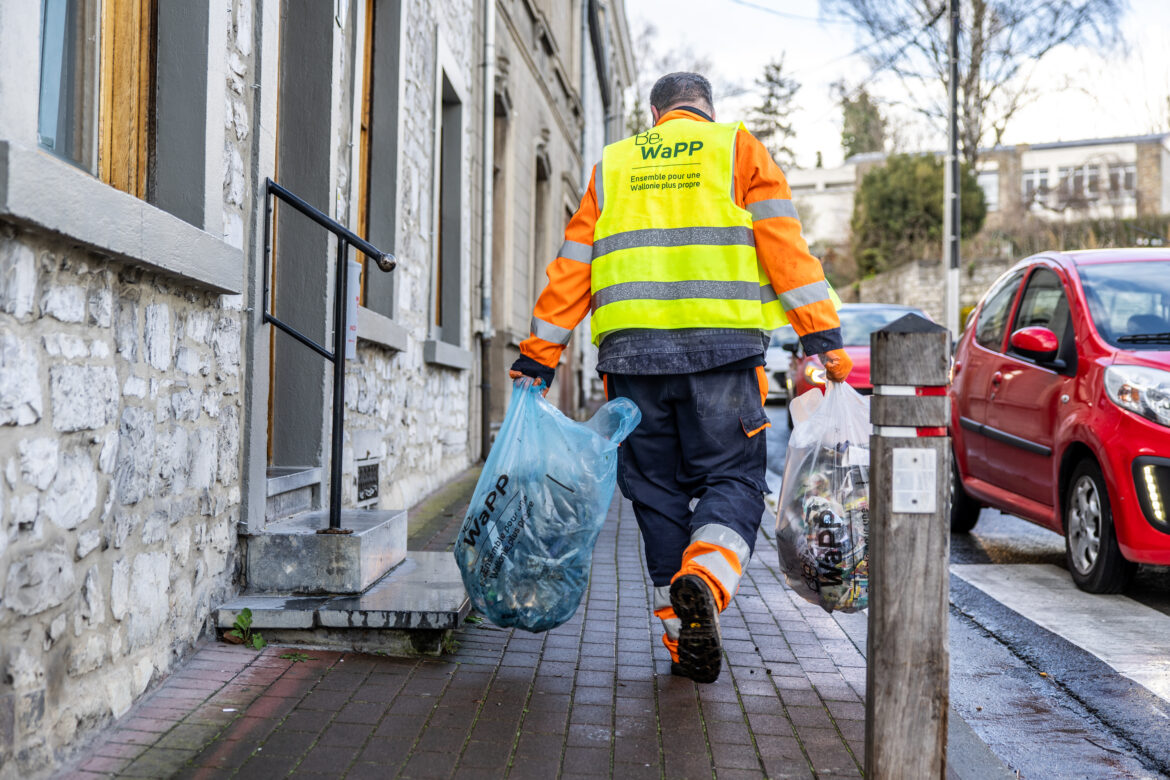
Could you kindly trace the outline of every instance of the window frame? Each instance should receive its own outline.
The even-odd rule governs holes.
[[[403,140],[403,124],[399,110],[406,100],[403,75],[406,71],[404,36],[405,24],[405,3],[401,0],[366,0],[361,7],[356,35],[363,45],[358,48],[357,73],[361,74],[359,100],[354,101],[354,127],[359,128],[360,142],[354,148],[353,169],[358,172],[358,187],[354,189],[351,213],[356,215],[357,233],[384,250],[396,253],[400,244],[400,201]],[[408,348],[408,331],[398,320],[398,296],[397,271],[387,274],[367,268],[365,256],[358,256],[363,266],[362,291],[358,315],[358,338],[400,352]],[[381,211],[371,215],[370,207],[378,203]]]
[[[428,338],[424,344],[423,356],[426,363],[459,370],[472,368],[472,352],[464,346],[465,337],[464,311],[468,289],[469,259],[469,206],[463,175],[470,139],[468,129],[474,108],[469,100],[470,93],[463,80],[462,71],[446,43],[441,30],[436,30],[436,61],[434,89],[433,158],[430,286],[428,290]],[[457,137],[444,134],[455,126]],[[452,165],[444,168],[444,151]]]
[[[19,223],[28,230],[52,234],[123,263],[139,266],[216,293],[238,294],[243,290],[244,264],[242,248],[225,241],[222,232],[223,199],[221,174],[223,154],[223,141],[199,149],[196,161],[204,175],[201,184],[191,190],[204,206],[201,224],[194,224],[157,205],[113,188],[95,175],[43,148],[38,141],[41,70],[41,13],[35,13],[6,17],[0,28],[0,71],[6,74],[0,86],[0,103],[13,108],[0,113],[0,221]],[[226,12],[221,4],[208,0],[184,3],[181,8],[198,15],[207,25],[209,39],[203,48],[207,62],[226,59]],[[224,109],[223,92],[203,88],[193,109],[200,112],[199,135],[222,138]],[[77,214],[94,214],[101,218],[79,220]]]
[[[1006,353],[1015,359],[1027,362],[1057,373],[1075,374],[1076,362],[1075,332],[1071,308],[1071,298],[1069,286],[1056,269],[1044,263],[1033,265],[1018,289],[1017,301],[1011,317],[1011,324],[1007,331],[1009,339],[1005,346]],[[1055,334],[1058,341],[1057,358],[1065,363],[1063,367],[1044,364],[1031,357],[1021,354],[1011,347],[1010,334],[1026,326],[1021,321],[1029,291],[1034,283],[1046,276],[1052,277],[1065,303],[1065,311],[1063,327],[1059,331],[1053,328],[1051,319],[1044,326]]]
[[[1026,269],[1018,269],[1007,274],[988,291],[980,307],[978,316],[975,321],[972,336],[972,340],[979,346],[990,351],[1001,354],[1005,353],[1004,345],[1008,334],[1008,325],[1014,321],[1017,303],[1024,278]],[[1006,288],[1013,288],[1006,305],[1006,316],[1001,327],[996,345],[989,345],[980,339],[980,327],[988,311],[988,306],[994,297]]]

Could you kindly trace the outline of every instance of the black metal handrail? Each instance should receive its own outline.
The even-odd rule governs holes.
[[[352,246],[374,261],[382,271],[389,272],[397,266],[394,255],[382,251],[271,179],[265,179],[265,199],[263,321],[273,325],[333,363],[333,405],[331,441],[329,526],[318,533],[351,533],[341,527],[341,481],[344,405],[345,400],[344,385],[347,291],[349,246]],[[273,196],[286,203],[336,236],[338,241],[334,310],[333,347],[331,351],[276,317],[269,311],[269,295]]]

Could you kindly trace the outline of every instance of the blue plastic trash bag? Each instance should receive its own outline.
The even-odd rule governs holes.
[[[615,491],[618,444],[637,426],[641,415],[634,402],[621,397],[604,405],[587,424],[571,421],[545,399],[529,378],[517,381],[502,425],[483,470],[453,550],[472,605],[496,625],[541,632],[565,623],[574,614],[588,585],[592,551]]]
[[[806,600],[830,611],[852,612],[868,607],[869,436],[871,431],[868,400],[847,384],[831,383],[822,402],[805,421],[796,424],[789,440],[777,519],[776,538],[779,561],[788,585]]]

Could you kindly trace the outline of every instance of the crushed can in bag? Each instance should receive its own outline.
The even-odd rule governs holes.
[[[787,584],[805,599],[829,611],[853,612],[868,607],[869,449],[869,401],[846,383],[829,383],[824,399],[806,420],[795,425],[789,440],[777,517],[776,538],[779,559]]]
[[[642,415],[630,399],[620,398],[603,405],[588,423],[573,422],[547,401],[529,378],[517,381],[503,422],[484,467],[453,549],[472,606],[499,627],[517,627],[534,632],[546,631],[567,621],[575,612],[588,585],[592,551],[615,491],[618,444],[636,427]]]

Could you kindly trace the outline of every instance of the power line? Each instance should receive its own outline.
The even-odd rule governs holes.
[[[842,95],[842,99],[855,99],[865,87],[884,71],[887,67],[901,56],[920,36],[941,19],[946,10],[946,6],[944,5],[916,31],[895,51],[881,63],[874,68],[871,74],[847,93]],[[816,123],[824,121],[836,108],[815,119]],[[894,32],[884,38],[874,41],[872,45],[879,43],[891,37]]]
[[[841,24],[851,25],[854,23],[847,19],[841,19],[823,18],[807,16],[785,12],[747,0],[731,0],[732,3],[783,18],[804,21],[809,21],[818,23]]]

